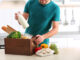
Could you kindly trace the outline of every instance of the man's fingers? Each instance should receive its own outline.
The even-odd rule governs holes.
[[[40,38],[36,36],[36,40],[34,41],[38,41],[39,39]]]
[[[16,12],[15,15],[15,19],[18,20],[18,16]]]
[[[21,14],[20,10],[18,13],[15,13],[15,19],[18,20],[18,14]]]
[[[40,35],[36,35],[36,37],[40,37]]]
[[[39,38],[34,41],[38,44],[40,44],[41,43]]]
[[[36,40],[37,46],[40,42],[37,40],[37,42]]]
[[[39,45],[39,43],[36,44]]]
[[[20,25],[21,25],[19,21],[18,20],[18,14],[21,14],[20,11],[17,13],[15,13],[15,18],[18,22]]]

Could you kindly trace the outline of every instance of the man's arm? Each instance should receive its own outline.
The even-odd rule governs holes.
[[[58,31],[59,22],[57,21],[52,21],[53,25],[52,30],[51,29],[48,33],[41,35],[36,35],[36,37],[39,37],[34,41],[38,44],[37,45],[44,41],[46,39],[51,37],[57,33]]]
[[[58,32],[59,22],[57,21],[52,21],[53,24],[52,29],[53,30],[51,30],[47,33],[42,35],[44,38],[45,39],[49,38],[56,34]]]

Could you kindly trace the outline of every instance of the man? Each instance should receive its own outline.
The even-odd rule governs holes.
[[[30,26],[27,28],[26,27],[25,33],[27,33],[32,34],[32,35],[37,37],[37,39],[35,40],[38,45],[40,46],[42,43],[49,44],[49,38],[54,35],[58,32],[58,28],[60,17],[60,9],[53,1],[49,0],[29,0],[25,6],[23,15],[25,19],[28,19],[28,22]],[[18,20],[18,16],[16,12],[15,16],[16,20]],[[49,32],[49,30],[51,27],[52,25],[52,28]]]

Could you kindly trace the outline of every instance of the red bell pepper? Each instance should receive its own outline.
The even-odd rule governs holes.
[[[39,50],[43,48],[40,47],[36,47],[38,48],[35,48],[35,53]]]

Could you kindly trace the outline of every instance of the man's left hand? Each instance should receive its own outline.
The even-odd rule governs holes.
[[[36,35],[37,39],[34,41],[38,44],[37,45],[44,41],[44,37],[40,35]]]

